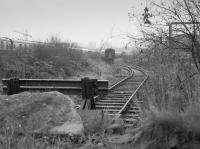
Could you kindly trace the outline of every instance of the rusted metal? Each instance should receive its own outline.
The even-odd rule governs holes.
[[[35,91],[58,91],[64,94],[73,95],[81,95],[82,93],[82,81],[80,80],[73,80],[55,79],[18,79],[19,81],[19,92],[28,91],[34,92]],[[108,81],[106,80],[98,80],[97,83],[98,89],[98,93],[101,94],[107,94],[108,90]],[[3,89],[3,93],[6,94],[7,94],[10,88],[9,88],[7,84],[11,79],[2,79]]]
[[[117,114],[117,117],[114,118],[119,118],[120,117],[122,113],[133,99],[136,95],[139,90],[144,84],[147,80],[149,76],[148,77],[147,71],[142,68],[138,66],[132,66],[133,68],[142,72],[145,76],[144,80],[141,82],[141,83],[133,93],[131,96],[124,105],[119,111]]]
[[[121,84],[125,82],[127,80],[131,78],[134,74],[134,73],[130,67],[128,66],[123,66],[122,69],[124,69],[128,71],[129,73],[130,74],[123,79],[115,84],[109,88],[109,92],[113,91],[115,89],[120,86],[121,86]]]
[[[118,87],[128,79],[131,78],[134,72],[132,70],[129,66],[125,66],[123,65],[118,67],[122,68],[120,69],[124,69],[128,72],[127,76],[123,77],[122,80],[119,81],[110,87],[108,89],[108,93],[113,91],[114,89]],[[100,100],[101,98],[101,94],[100,96],[98,95],[94,97],[94,101],[96,102]]]

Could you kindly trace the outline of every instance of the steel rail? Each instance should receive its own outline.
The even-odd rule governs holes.
[[[129,74],[128,76],[127,76],[123,79],[111,86],[108,90],[108,92],[110,92],[117,88],[118,87],[127,80],[131,78],[134,74],[134,71],[128,66],[121,66],[122,68],[128,70]]]
[[[116,115],[115,119],[116,118],[119,118],[120,117],[122,113],[126,108],[132,100],[138,91],[144,84],[147,80],[149,76],[148,75],[147,71],[142,68],[138,66],[132,66],[132,68],[140,71],[146,76],[145,78],[133,93],[131,96],[120,110]]]
[[[120,66],[121,68],[127,70],[129,73],[130,74],[123,79],[116,83],[110,87],[108,89],[108,93],[113,91],[114,89],[118,87],[123,83],[134,75],[134,73],[130,67],[131,66]],[[101,99],[101,95],[98,95],[94,97],[94,100],[96,103],[99,99],[100,97]]]
[[[58,91],[64,94],[75,95],[81,95],[82,93],[82,81],[80,80],[75,80],[57,79],[18,79],[17,88],[19,88],[18,92],[29,91]],[[103,94],[107,94],[108,92],[108,81],[106,80],[97,80],[97,88],[99,93]],[[5,95],[8,91],[9,90],[8,83],[11,80],[9,79],[2,79],[3,94],[4,93]]]

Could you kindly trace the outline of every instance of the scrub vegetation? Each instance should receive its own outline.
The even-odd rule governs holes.
[[[37,46],[32,52],[27,52],[15,51],[12,53],[4,53],[4,56],[1,55],[0,60],[1,77],[10,77],[14,76],[32,78],[68,78],[76,73],[77,77],[84,76],[82,72],[87,71],[86,74],[100,78],[110,78],[112,73],[117,71],[116,66],[120,63],[125,63],[131,65],[137,65],[142,67],[148,71],[149,78],[144,86],[139,93],[142,94],[144,105],[143,115],[141,125],[137,128],[132,128],[124,129],[123,124],[118,120],[120,130],[117,132],[110,131],[109,128],[112,123],[106,116],[102,116],[100,111],[92,113],[88,111],[82,112],[79,111],[87,132],[83,138],[76,142],[65,140],[52,145],[46,145],[43,139],[44,146],[37,146],[38,149],[43,147],[50,148],[64,148],[95,149],[184,149],[198,149],[200,145],[200,85],[200,42],[199,38],[200,26],[199,22],[200,8],[199,1],[195,0],[170,0],[172,1],[159,3],[151,2],[151,7],[145,6],[144,14],[140,15],[144,19],[137,18],[137,14],[129,13],[130,18],[139,22],[139,29],[141,29],[142,36],[138,37],[130,34],[127,36],[136,43],[137,51],[132,53],[132,55],[123,55],[122,61],[118,62],[109,69],[110,65],[105,64],[98,53],[86,54],[72,48],[62,49],[61,47],[53,48]],[[8,131],[6,131],[4,139],[7,149],[14,148],[11,144],[13,131],[9,120]],[[22,143],[25,148],[32,148],[29,137],[26,137]],[[74,146],[77,142],[80,146]]]

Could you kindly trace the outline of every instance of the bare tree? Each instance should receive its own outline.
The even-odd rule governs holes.
[[[159,4],[153,1],[151,3],[151,9],[145,7],[143,15],[140,15],[143,17],[144,25],[141,25],[141,21],[139,22],[140,26],[140,30],[143,36],[140,38],[129,35],[128,36],[141,44],[145,44],[150,45],[153,43],[157,45],[160,44],[164,48],[168,49],[168,51],[175,52],[176,49],[181,49],[190,52],[193,59],[195,66],[200,74],[200,42],[199,38],[200,28],[200,1],[196,0],[170,0],[166,2],[161,1]],[[133,13],[132,15],[128,14],[132,18],[138,18],[135,20],[141,20]],[[152,11],[152,14],[149,12]]]

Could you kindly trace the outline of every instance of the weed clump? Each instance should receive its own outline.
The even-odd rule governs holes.
[[[138,149],[174,149],[172,148],[181,149],[197,149],[200,145],[200,105],[193,105],[186,109],[186,111],[179,113],[171,111],[160,111],[152,110],[149,114],[148,118],[144,121],[141,127],[136,130],[134,145]]]

